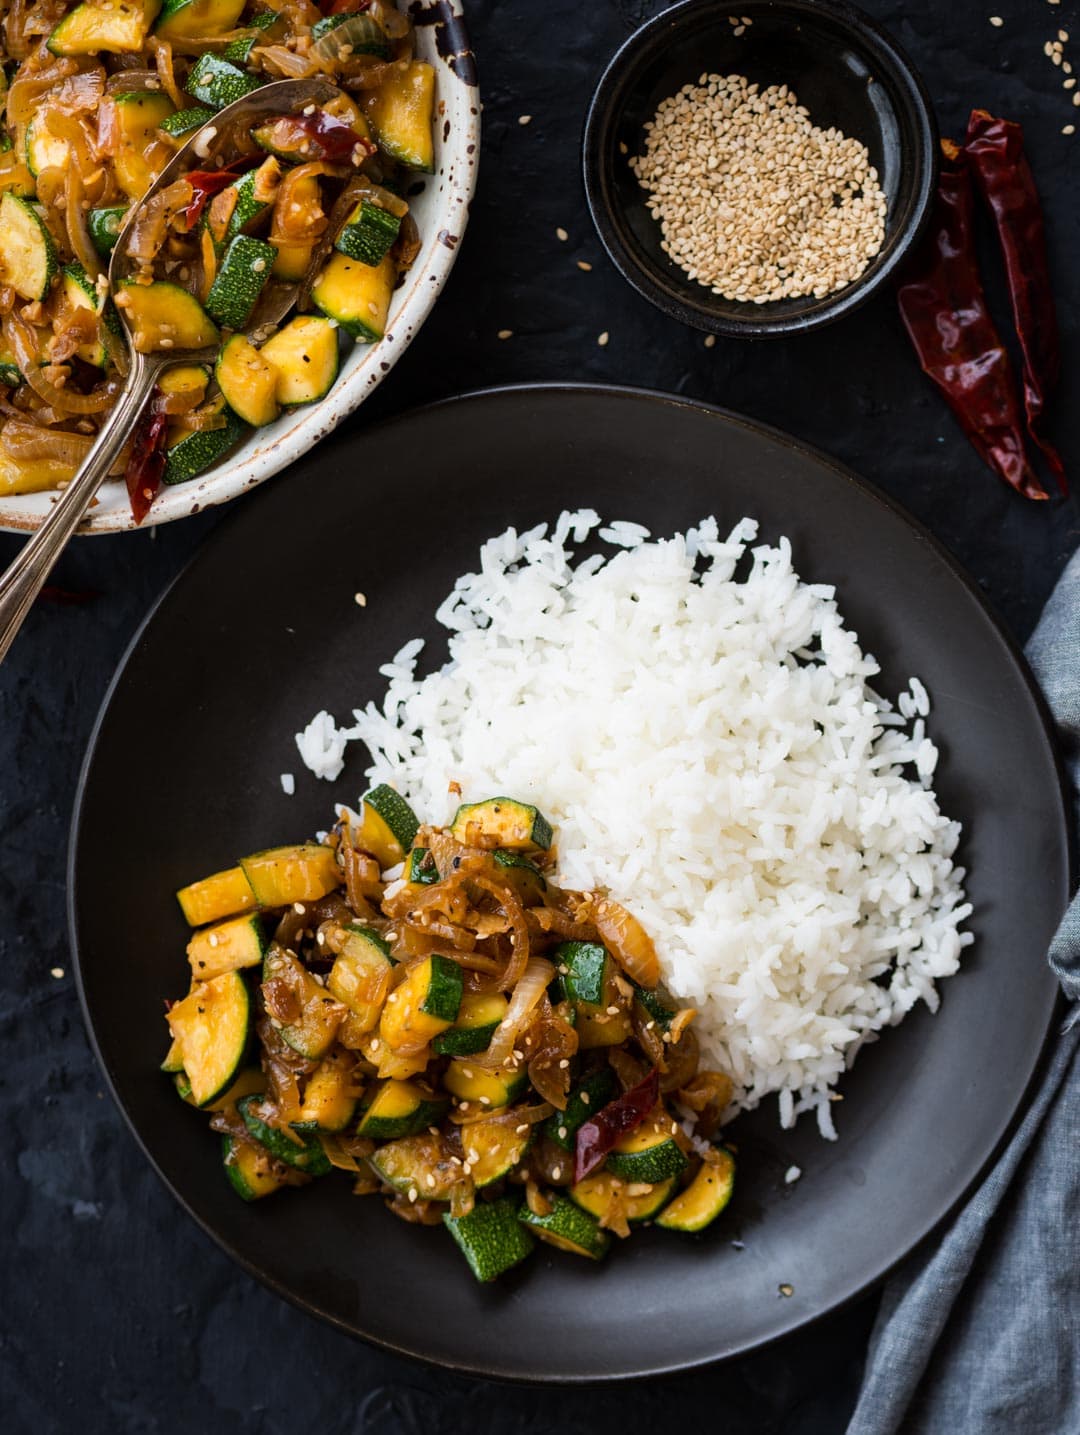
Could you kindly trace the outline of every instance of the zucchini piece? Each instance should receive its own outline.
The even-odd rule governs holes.
[[[634,1130],[620,1137],[605,1158],[605,1170],[630,1182],[656,1183],[681,1174],[688,1160],[673,1137],[673,1121],[665,1114],[646,1121]]]
[[[251,52],[255,45],[271,37],[268,33],[283,20],[282,15],[272,9],[257,13],[245,22],[245,33],[232,41],[220,52],[222,58],[238,66],[246,66],[251,58]]]
[[[513,889],[521,902],[525,905],[536,905],[541,901],[547,886],[546,880],[537,866],[520,853],[502,849],[497,849],[491,854],[495,863],[501,870],[500,875]]]
[[[0,384],[10,387],[16,387],[23,382],[22,375],[14,358],[10,353],[5,350],[0,352]]]
[[[186,482],[215,464],[249,433],[249,427],[225,406],[222,398],[226,421],[224,428],[189,432],[167,449],[166,464],[162,478],[166,486]]]
[[[246,324],[271,274],[277,251],[268,242],[239,233],[230,242],[207,297],[206,309],[212,319],[225,328],[239,330]]]
[[[273,269],[274,277],[293,282],[297,282],[304,278],[309,267],[317,240],[313,233],[311,237],[287,243],[274,243],[278,252]],[[292,202],[298,204],[313,229],[316,222],[324,217],[319,185],[317,177],[309,175],[295,182],[292,191]]]
[[[606,949],[598,943],[568,942],[560,945],[553,955],[561,973],[556,989],[563,998],[573,1003],[576,1014],[575,1027],[578,1032],[580,1050],[620,1044],[629,1039],[632,1029],[629,1015],[622,1006],[615,980],[617,966]]]
[[[166,347],[178,350],[197,349],[215,345],[220,337],[217,329],[193,295],[178,285],[167,281],[156,281],[149,284],[139,284],[132,280],[121,281],[115,301],[126,313],[133,332],[133,341],[139,352],[152,352]]]
[[[404,165],[429,173],[434,171],[433,115],[434,104],[435,74],[432,66],[422,61],[412,61],[403,74],[395,74],[365,97],[364,108],[379,145],[387,155]]]
[[[222,1158],[226,1175],[234,1191],[244,1200],[250,1202],[272,1194],[289,1184],[268,1167],[263,1154],[256,1145],[225,1134],[222,1138]]]
[[[58,266],[55,246],[47,228],[35,209],[25,200],[8,191],[0,195],[0,282],[11,286],[20,297],[29,301],[41,300],[46,296]]]
[[[424,1075],[432,1057],[430,1046],[424,1046],[418,1052],[401,1053],[396,1051],[383,1041],[375,1029],[359,1037],[359,1048],[365,1059],[376,1068],[378,1078],[405,1081]]]
[[[519,1202],[516,1198],[507,1196],[491,1202],[478,1201],[468,1215],[459,1217],[444,1212],[443,1221],[461,1250],[478,1282],[490,1282],[524,1260],[532,1252],[533,1240],[527,1229],[518,1219]]]
[[[95,248],[103,258],[108,258],[111,254],[124,223],[128,210],[125,206],[111,206],[102,208],[91,209],[87,215],[87,224],[91,240]]]
[[[570,1187],[569,1194],[572,1201],[599,1220],[604,1217],[614,1190],[627,1184],[609,1173],[601,1171]],[[627,1222],[632,1225],[650,1220],[664,1207],[675,1189],[676,1179],[671,1177],[656,1184],[643,1184],[634,1195],[623,1194]]]
[[[187,954],[194,981],[207,980],[227,972],[261,965],[267,944],[262,922],[258,915],[249,914],[232,918],[213,926],[204,928],[194,934],[187,946]]]
[[[416,1135],[430,1127],[439,1124],[450,1103],[445,1098],[437,1097],[410,1081],[390,1079],[379,1084],[370,1099],[366,1101],[357,1128],[357,1135],[378,1140],[390,1140]]]
[[[431,885],[439,880],[439,873],[430,849],[419,847],[411,850],[406,856],[403,877],[407,883],[419,885]]]
[[[219,36],[233,29],[242,14],[246,0],[165,0],[153,31],[160,38],[170,42]]]
[[[285,846],[265,850],[241,859],[239,864],[254,894],[258,905],[264,907],[281,907],[297,902],[315,901],[343,884],[343,875],[338,867],[334,849],[320,844],[309,843],[296,846]]]
[[[677,1008],[668,1005],[668,999],[656,988],[648,989],[635,984],[634,1000],[639,1003],[647,1014],[662,1031],[667,1031],[677,1013]]]
[[[302,1056],[310,1060],[322,1060],[333,1044],[345,1015],[345,1008],[305,969],[295,955],[273,943],[265,954],[262,973],[264,986],[278,979],[284,979],[291,990],[300,995],[301,1013],[296,1021],[284,1023],[271,1016],[272,1025],[286,1043]]]
[[[414,1199],[418,1196],[426,1200],[447,1201],[454,1186],[463,1182],[462,1166],[453,1164],[440,1138],[426,1132],[415,1136],[394,1140],[380,1146],[368,1159],[368,1163],[377,1176],[393,1189]]]
[[[48,168],[67,169],[70,158],[70,149],[66,140],[53,134],[48,126],[49,110],[48,105],[42,105],[27,124],[25,135],[25,156],[27,168],[35,178]]]
[[[360,263],[371,266],[378,265],[394,244],[398,236],[401,221],[398,216],[364,198],[349,217],[334,246],[337,250]]]
[[[161,140],[157,132],[159,127],[175,111],[172,102],[163,91],[146,90],[118,94],[112,97],[118,121],[120,142],[112,164],[118,184],[132,201],[139,200],[155,180],[173,153],[172,147]]]
[[[183,1062],[181,1044],[178,1038],[173,1037],[168,1051],[159,1069],[166,1074],[176,1074],[183,1071]]]
[[[330,15],[316,22],[311,31],[312,53],[321,60],[334,60],[355,54],[368,54],[387,61],[393,55],[387,33],[372,15],[364,13],[355,14]]]
[[[105,311],[105,294],[99,290],[79,262],[76,261],[62,268],[62,283],[65,297],[72,308],[90,309],[100,320]],[[101,340],[85,341],[76,351],[77,357],[95,367],[104,368],[106,364],[106,352]]]
[[[381,1014],[379,1030],[381,1038],[393,1049],[414,1048],[419,1041],[425,1044],[452,1025],[459,1011],[463,988],[461,967],[452,959],[433,953],[411,969],[405,979],[388,995]]]
[[[347,1007],[350,1013],[349,1025],[351,1038],[373,1031],[378,1024],[389,985],[389,975],[394,964],[387,943],[372,929],[357,925],[347,929],[343,947],[338,953],[327,979],[327,990]]]
[[[247,1067],[242,1070],[225,1092],[202,1108],[210,1112],[220,1112],[235,1104],[243,1097],[254,1094],[263,1095],[266,1087],[266,1078],[259,1067]],[[188,1104],[193,1104],[191,1097],[191,1084],[185,1072],[181,1069],[174,1077],[174,1082],[178,1095]]]
[[[48,36],[47,49],[58,56],[91,56],[100,53],[135,53],[142,50],[150,27],[159,12],[160,0],[87,0],[65,16]]]
[[[546,1216],[536,1215],[526,1204],[521,1207],[517,1217],[535,1236],[559,1249],[595,1260],[603,1259],[610,1247],[610,1234],[600,1227],[596,1219],[579,1206],[562,1196],[548,1194],[552,1209]]]
[[[251,1136],[275,1158],[312,1176],[326,1175],[332,1168],[315,1133],[306,1131],[295,1136],[269,1123],[268,1117],[273,1113],[257,1094],[240,1099],[237,1110]]]
[[[735,1164],[730,1152],[723,1147],[716,1150],[717,1160],[705,1162],[688,1187],[664,1208],[656,1222],[664,1229],[689,1233],[700,1232],[720,1215],[730,1201],[734,1186]]]
[[[336,380],[339,360],[337,335],[334,326],[319,316],[301,316],[293,319],[269,339],[260,350],[264,359],[272,365],[277,376],[276,396],[281,405],[294,405],[312,402],[324,397]]]
[[[502,848],[517,851],[533,849],[548,850],[553,840],[552,826],[536,807],[508,797],[501,796],[460,805],[451,824],[451,833],[458,842],[467,842],[470,827],[484,838],[494,838]]]
[[[492,1071],[470,1064],[468,1058],[451,1060],[441,1082],[446,1090],[463,1102],[497,1109],[509,1105],[524,1091],[528,1084],[527,1071],[523,1069],[517,1072]]]
[[[198,983],[185,999],[171,1007],[166,1017],[172,1034],[179,1042],[185,1071],[191,1083],[193,1104],[202,1107],[208,1105],[231,1084],[242,1065],[248,1048],[252,1022],[251,1002],[247,984],[239,972],[231,971],[204,983]]]
[[[461,1143],[474,1185],[479,1189],[505,1177],[519,1165],[532,1142],[535,1129],[531,1124],[524,1133],[518,1133],[514,1125],[502,1121],[490,1122],[475,1122],[460,1128]]]
[[[432,1042],[432,1050],[436,1055],[466,1056],[486,1049],[508,1009],[507,999],[501,993],[479,994],[469,993],[463,995],[457,1016],[452,1027],[436,1036]]]
[[[573,1151],[577,1130],[592,1115],[617,1095],[617,1084],[612,1067],[604,1066],[585,1078],[570,1094],[564,1111],[554,1113],[544,1124],[544,1133],[547,1138],[566,1151]]]
[[[196,106],[177,111],[165,117],[158,126],[161,131],[173,138],[180,138],[188,135],[214,118],[216,111],[200,106]]]
[[[248,171],[230,187],[235,193],[235,203],[226,228],[224,238],[226,242],[233,239],[268,211],[272,205],[280,180],[280,167],[272,156],[256,168]],[[276,260],[276,250],[272,257]]]
[[[202,402],[209,384],[210,372],[207,367],[200,365],[178,365],[161,373],[156,383],[164,394],[189,396],[193,394],[197,395],[197,402]]]
[[[261,81],[245,73],[234,65],[210,53],[203,53],[188,76],[185,86],[187,93],[202,104],[214,110],[220,110],[240,99],[261,86]]]
[[[255,896],[243,871],[237,866],[217,873],[180,889],[175,893],[184,917],[190,926],[199,926],[253,909],[256,905]]]
[[[397,278],[396,267],[388,256],[374,267],[334,252],[312,287],[312,298],[317,307],[360,343],[374,342],[382,338],[385,332],[390,301]]]
[[[359,847],[376,858],[385,871],[403,860],[406,853],[411,849],[419,827],[418,819],[407,802],[393,789],[386,785],[378,785],[364,794],[361,804],[360,825],[352,829],[352,837]]]
[[[271,423],[280,415],[280,409],[276,397],[277,373],[243,334],[235,334],[225,344],[218,358],[215,373],[219,387],[231,410],[245,423],[258,427]]]
[[[350,1059],[340,1052],[331,1051],[316,1070],[308,1078],[300,1111],[300,1124],[313,1124],[320,1132],[337,1133],[346,1129],[354,1122],[357,1104],[356,1092],[359,1078]]]

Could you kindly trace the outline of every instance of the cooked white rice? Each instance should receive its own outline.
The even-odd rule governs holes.
[[[337,777],[347,741],[364,741],[374,758],[367,776],[396,785],[428,821],[447,821],[456,802],[447,787],[458,782],[467,800],[503,792],[535,802],[557,825],[559,881],[577,889],[604,888],[632,908],[655,938],[668,988],[699,1008],[697,1027],[707,1061],[734,1075],[739,1109],[777,1092],[782,1126],[812,1108],[824,1135],[833,1136],[829,1092],[863,1043],[921,1001],[937,1009],[936,979],[954,974],[966,943],[962,870],[952,864],[960,827],[942,814],[930,784],[938,755],[924,728],[929,696],[916,678],[893,706],[867,685],[880,669],[843,622],[830,587],[800,582],[787,540],[752,547],[758,525],[746,518],[723,540],[712,517],[670,540],[649,541],[647,529],[582,511],[518,536],[512,529],[482,545],[479,571],[462,576],[437,613],[450,634],[448,663],[421,681],[414,676],[420,640],[409,643],[380,672],[389,680],[382,704],[369,703],[346,729],[321,712],[297,740],[303,760],[320,776]],[[617,552],[574,563],[570,547],[596,531]]]

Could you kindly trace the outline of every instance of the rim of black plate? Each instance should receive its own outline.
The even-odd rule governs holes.
[[[247,1258],[198,1213],[159,1167],[128,1111],[99,1042],[84,986],[75,904],[76,874],[84,797],[101,730],[130,661],[162,606],[243,517],[242,507],[221,522],[152,603],[126,647],[99,707],[80,769],[70,826],[66,872],[66,915],[80,1008],[89,1040],[113,1100],[142,1153],[175,1200],[215,1244],[249,1275],[297,1308],[339,1330],[396,1355],[409,1357],[460,1375],[522,1385],[577,1386],[632,1381],[702,1369],[760,1350],[849,1306],[887,1278],[922,1240],[951,1216],[981,1180],[1015,1130],[1045,1064],[1062,1001],[1058,995],[1028,1076],[985,1161],[949,1205],[928,1217],[916,1240],[874,1275],[808,1317],[799,1315],[764,1340],[751,1340],[720,1355],[668,1362],[650,1369],[628,1373],[522,1375],[486,1368],[480,1359],[474,1365],[429,1356],[424,1351],[385,1339],[375,1330],[360,1328],[297,1294]],[[486,387],[412,408],[374,424],[365,434],[407,424],[417,416],[451,406],[525,396],[589,395],[642,401],[706,413],[720,420],[763,435],[809,457],[892,512],[914,531],[968,591],[1022,678],[1040,720],[1042,744],[1054,770],[1061,799],[1060,818],[1063,832],[1064,886],[1072,893],[1076,868],[1076,843],[1069,817],[1072,798],[1046,702],[1021,649],[975,583],[930,530],[887,494],[830,456],[776,428],[707,403],[636,386],[559,381]]]

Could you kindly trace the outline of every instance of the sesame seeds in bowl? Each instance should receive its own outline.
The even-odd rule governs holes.
[[[800,332],[831,321],[860,304],[894,272],[925,220],[936,171],[936,133],[926,93],[902,51],[858,10],[821,0],[746,0],[732,7],[707,0],[683,0],[639,30],[611,60],[587,115],[584,145],[585,185],[595,224],[613,262],[639,292],[670,315],[693,327],[725,335],[754,337]]]

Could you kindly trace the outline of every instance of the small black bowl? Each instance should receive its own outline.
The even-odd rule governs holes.
[[[593,219],[607,252],[624,277],[658,308],[692,327],[734,337],[760,337],[801,332],[829,323],[863,303],[894,271],[919,234],[928,213],[937,173],[937,131],[928,94],[905,54],[885,31],[854,7],[826,0],[745,0],[731,5],[709,0],[683,0],[644,25],[615,53],[600,82],[586,116],[583,150],[585,188]],[[661,101],[705,73],[741,74],[763,85],[788,84],[819,128],[835,127],[866,144],[888,202],[885,242],[858,280],[829,296],[792,298],[760,304],[727,300],[692,279],[662,251],[660,223],[652,218],[628,158],[644,151],[643,129]],[[739,36],[728,18],[738,16],[752,21]]]

